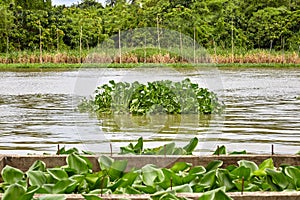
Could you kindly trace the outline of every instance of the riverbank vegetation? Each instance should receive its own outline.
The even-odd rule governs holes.
[[[176,194],[183,193],[199,193],[199,200],[212,199],[232,199],[225,193],[230,192],[241,192],[245,191],[249,192],[260,191],[299,191],[300,185],[300,171],[299,167],[285,164],[276,168],[271,157],[258,164],[252,161],[244,160],[240,160],[234,165],[223,167],[223,161],[217,160],[212,161],[205,166],[198,165],[194,166],[190,163],[184,162],[178,162],[169,168],[161,168],[149,163],[139,169],[133,169],[127,172],[125,170],[128,164],[128,160],[115,160],[107,156],[101,155],[98,160],[101,171],[93,171],[93,165],[91,161],[83,155],[74,152],[66,155],[66,165],[53,168],[48,168],[44,162],[40,160],[35,161],[29,169],[24,172],[14,167],[7,165],[1,171],[2,182],[0,184],[0,190],[3,194],[3,200],[20,199],[33,199],[34,194],[41,194],[38,200],[47,199],[67,199],[63,194],[81,194],[86,200],[93,199],[100,200],[102,195],[121,194],[150,194],[152,199],[158,200],[163,199],[187,199],[183,197],[176,197]],[[40,197],[46,194],[60,194],[56,196]]]
[[[296,0],[244,1],[230,0],[176,1],[162,0],[158,1],[150,0],[136,0],[132,1],[118,0],[107,0],[107,4],[103,5],[94,0],[83,0],[71,6],[53,6],[51,0],[16,1],[0,0],[0,11],[1,15],[0,24],[0,63],[80,63],[89,62],[88,58],[90,51],[104,41],[117,35],[122,31],[128,31],[140,28],[152,27],[157,30],[155,43],[159,43],[160,30],[175,30],[189,37],[207,50],[210,57],[209,63],[300,63],[299,55],[300,47],[300,26],[298,22],[300,15],[300,3]],[[144,52],[137,52],[109,58],[110,62],[134,63],[139,62],[159,63],[164,62],[174,63],[186,61],[171,52],[160,52],[152,55],[147,49],[147,55],[145,60]],[[97,63],[108,60],[101,55],[93,55],[98,57]],[[117,40],[112,40],[114,46],[123,48],[122,44],[119,44]],[[141,37],[147,39],[147,35],[141,33]],[[171,43],[175,38],[170,38]]]

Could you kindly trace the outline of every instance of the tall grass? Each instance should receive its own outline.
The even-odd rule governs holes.
[[[160,50],[153,48],[147,48],[145,49],[128,49],[124,51],[121,57],[116,53],[112,53],[83,51],[80,58],[78,51],[50,52],[44,52],[42,56],[42,63],[62,63],[66,64],[85,63],[187,63],[192,62],[192,59],[181,55],[177,52],[162,49]],[[214,51],[214,49],[207,49],[207,55],[199,55],[202,53],[198,53],[196,60],[198,62],[222,64],[231,63],[275,63],[300,64],[300,58],[297,52],[285,52],[283,55],[281,51],[272,51],[260,49],[250,50],[236,49],[234,55],[232,55],[230,50],[220,50]],[[40,63],[40,56],[39,52],[21,51],[13,52],[7,54],[0,54],[0,64],[27,64]]]

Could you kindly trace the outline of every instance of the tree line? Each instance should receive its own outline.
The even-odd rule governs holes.
[[[49,52],[70,50],[82,48],[87,49],[95,47],[104,40],[121,31],[147,27],[158,27],[178,31],[195,39],[198,43],[206,48],[213,48],[230,49],[234,47],[247,50],[254,49],[269,49],[299,51],[300,45],[300,0],[246,0],[242,1],[234,0],[108,0],[105,6],[94,0],[84,0],[70,6],[61,5],[57,6],[52,4],[51,0],[0,0],[0,53],[20,51],[38,51],[42,49]]]

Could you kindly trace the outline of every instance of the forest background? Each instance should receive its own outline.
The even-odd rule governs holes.
[[[134,0],[129,1],[121,0],[107,0],[105,6],[94,0],[84,0],[70,6],[58,5],[52,5],[51,0],[0,0],[0,62],[4,63],[41,62],[82,62],[82,58],[92,49],[108,38],[116,34],[120,31],[125,31],[148,27],[157,27],[180,32],[192,38],[199,44],[216,56],[219,62],[252,62],[279,62],[300,63],[299,57],[300,45],[300,0],[294,0],[207,0]]]

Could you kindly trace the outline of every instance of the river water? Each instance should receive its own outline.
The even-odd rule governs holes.
[[[25,70],[0,72],[0,154],[11,153],[22,154],[33,153],[37,154],[48,153],[55,153],[58,145],[68,148],[75,147],[82,150],[104,153],[110,152],[110,146],[115,154],[119,151],[119,147],[135,141],[143,135],[145,148],[156,147],[171,142],[175,142],[177,146],[183,146],[193,137],[198,137],[200,141],[194,154],[210,154],[219,145],[225,145],[229,151],[236,151],[245,150],[250,153],[270,153],[272,143],[276,153],[283,154],[289,153],[294,154],[300,150],[300,100],[296,98],[300,96],[300,68],[274,68],[199,68],[177,69],[146,68],[130,69],[108,69],[84,69],[68,71],[64,70],[43,70],[33,71]],[[137,117],[126,115],[115,115],[108,118],[104,117],[98,118],[88,113],[80,113],[76,107],[84,96],[92,95],[97,85],[107,82],[112,79],[119,81],[133,81],[137,80],[142,82],[165,79],[180,80],[186,77],[215,92],[225,104],[226,108],[223,114],[210,116],[188,115],[180,115],[176,116],[160,115]]]

